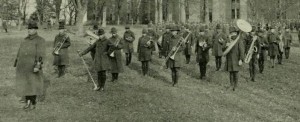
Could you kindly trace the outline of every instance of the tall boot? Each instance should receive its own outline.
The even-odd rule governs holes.
[[[233,78],[234,84],[233,91],[235,91],[236,87],[237,89],[238,81],[238,72],[234,71],[236,72],[233,72]]]
[[[289,57],[289,53],[290,49],[288,48],[286,48],[285,51],[285,56],[287,60]]]
[[[219,66],[218,57],[216,55],[215,59],[216,69],[217,72],[219,70]]]
[[[128,66],[131,62],[132,58],[132,53],[129,53],[129,58],[128,63],[129,61]]]

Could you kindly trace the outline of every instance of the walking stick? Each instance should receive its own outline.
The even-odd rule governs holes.
[[[89,75],[89,76],[91,79],[94,85],[94,89],[92,90],[98,90],[98,87],[93,78],[91,74],[85,61],[82,56],[79,55],[80,51],[79,49],[77,52],[83,63],[85,68],[87,71]]]

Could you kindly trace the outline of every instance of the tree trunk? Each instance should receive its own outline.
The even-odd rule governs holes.
[[[185,0],[178,0],[180,1],[179,5],[180,3],[180,12],[181,10],[180,15],[181,21],[182,23],[186,23],[186,18],[185,5]]]
[[[102,27],[106,27],[106,23],[107,25],[106,20],[107,8],[105,4],[103,7],[103,12],[102,23]]]
[[[159,8],[157,0],[153,0],[155,1],[155,22],[153,23],[157,24],[158,22],[158,14],[159,12],[158,13],[158,9],[159,11],[158,6]]]
[[[163,14],[162,10],[163,12],[162,8],[163,8],[162,4],[162,0],[159,0],[158,7],[159,5],[159,11],[158,9],[159,13],[159,23],[162,23],[163,21]]]

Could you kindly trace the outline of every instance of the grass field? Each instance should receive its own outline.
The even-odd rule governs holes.
[[[47,41],[48,46],[47,50],[48,54],[45,64],[45,75],[49,78],[51,83],[47,93],[46,100],[37,104],[37,108],[32,111],[25,111],[21,109],[24,106],[14,94],[14,86],[15,68],[12,67],[19,45],[20,40],[26,36],[26,31],[14,31],[9,34],[0,34],[1,73],[0,76],[0,121],[5,122],[28,121],[47,121],[74,122],[99,121],[103,122],[110,121],[114,121],[121,122],[126,121],[131,122],[135,121],[140,122],[148,121],[177,122],[208,122],[212,121],[223,122],[254,122],[258,121],[265,122],[295,122],[300,121],[300,47],[293,47],[291,51],[291,58],[288,60],[283,60],[283,65],[278,65],[273,69],[270,68],[270,61],[265,62],[266,68],[264,74],[257,74],[257,82],[252,82],[248,81],[248,65],[244,63],[240,76],[238,89],[234,92],[225,88],[229,84],[229,80],[227,72],[221,71],[215,73],[214,59],[211,57],[208,70],[208,81],[198,80],[199,70],[195,62],[195,56],[192,57],[192,63],[182,68],[180,72],[181,76],[177,87],[171,87],[170,71],[165,69],[159,69],[163,59],[158,59],[156,54],[150,64],[150,75],[145,77],[141,75],[141,63],[137,61],[136,53],[133,57],[133,62],[128,67],[124,66],[125,72],[120,75],[119,82],[115,83],[109,82],[111,78],[109,73],[105,92],[98,92],[92,91],[93,86],[92,83],[87,81],[87,74],[80,59],[77,55],[76,50],[82,50],[88,46],[86,42],[81,38],[70,35],[72,40],[72,45],[70,48],[70,65],[68,68],[68,72],[65,77],[58,79],[54,73],[52,62],[53,58],[51,54],[51,49],[54,36],[59,32],[40,30],[39,34],[44,37]],[[133,28],[139,38],[141,28]],[[91,64],[90,56],[86,55],[85,58]],[[300,44],[296,41],[294,41],[296,46]]]

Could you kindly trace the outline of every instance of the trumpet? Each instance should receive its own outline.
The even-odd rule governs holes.
[[[207,46],[207,44],[204,40],[203,42],[199,42],[199,46],[202,47],[202,51],[203,49],[204,51]]]
[[[175,59],[175,56],[177,53],[182,44],[186,42],[186,41],[190,35],[192,33],[188,32],[190,33],[186,36],[185,40],[182,36],[181,38],[181,42],[180,40],[175,47],[175,50],[172,54],[172,51],[170,52],[171,54],[169,58],[173,60]],[[168,58],[167,57],[167,59],[168,59]]]
[[[113,52],[108,56],[112,57],[115,57],[115,51],[111,51]],[[113,45],[117,46],[119,44],[120,40],[121,39],[117,40],[117,42]]]
[[[53,53],[55,55],[59,55],[59,52],[66,40],[67,40],[68,36],[64,36],[63,41],[58,43],[58,45],[54,48]]]
[[[151,36],[150,38],[146,43],[146,47],[148,47],[152,44],[150,43],[153,42],[153,40]]]
[[[254,45],[257,39],[257,36],[255,36],[254,35],[253,40],[247,54],[245,58],[245,63],[249,63],[252,58],[253,53],[258,51],[257,47]]]

